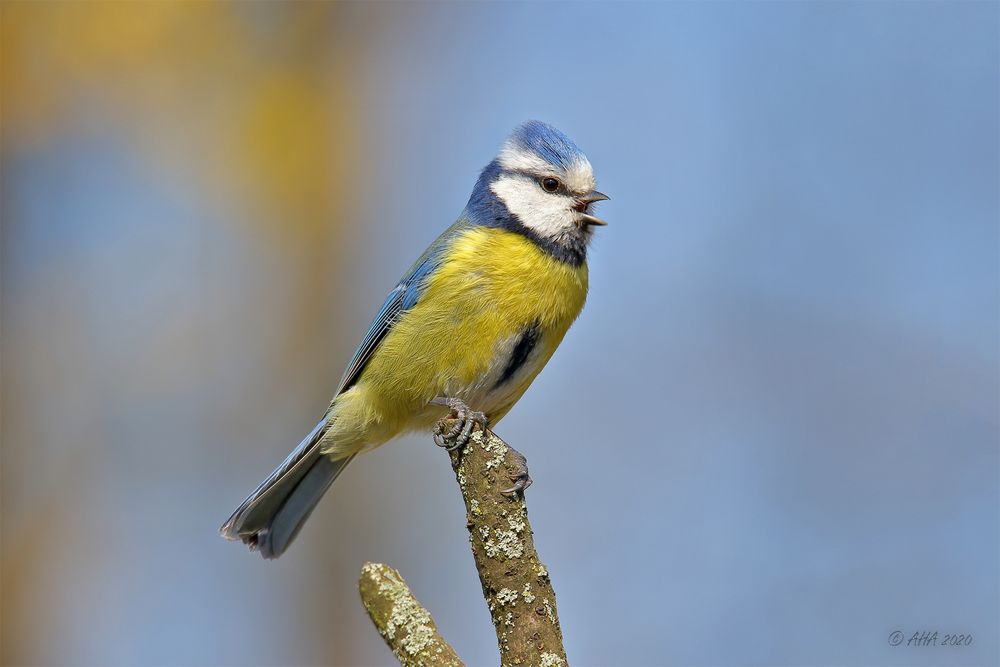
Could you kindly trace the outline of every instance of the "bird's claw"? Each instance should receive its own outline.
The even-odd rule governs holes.
[[[523,493],[533,482],[533,481],[525,470],[524,472],[508,476],[514,483],[513,487],[500,491],[504,495],[510,497]]]
[[[523,493],[533,482],[529,475],[526,458],[518,451],[508,445],[509,449],[517,467],[516,471],[512,474],[508,476],[514,484],[511,488],[501,491],[502,494],[508,497]]]
[[[485,432],[487,425],[487,417],[483,412],[473,410],[459,398],[437,397],[431,401],[432,404],[448,407],[451,411],[447,418],[443,418],[436,423],[433,430],[433,436],[435,444],[444,448],[449,452],[453,452],[463,447],[470,439],[473,428],[477,425]],[[445,431],[446,423],[449,418],[455,419],[455,423]]]

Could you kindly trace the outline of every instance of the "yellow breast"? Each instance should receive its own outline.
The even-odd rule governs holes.
[[[587,265],[572,266],[549,255],[524,236],[501,229],[475,227],[454,238],[441,266],[428,278],[419,302],[402,316],[383,341],[355,385],[336,400],[336,424],[326,448],[345,454],[382,443],[404,430],[427,427],[441,410],[427,411],[427,401],[439,395],[463,397],[482,394],[483,380],[496,367],[498,355],[529,326],[536,325],[542,334],[534,370],[521,378],[520,386],[509,388],[502,400],[513,404],[551,355],[583,307],[587,291]],[[510,405],[492,407],[506,411]],[[471,406],[480,410],[491,406]]]

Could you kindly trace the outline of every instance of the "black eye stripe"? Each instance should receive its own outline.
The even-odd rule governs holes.
[[[524,177],[538,184],[544,190],[543,180],[552,179],[557,182],[557,187],[552,193],[560,192],[558,193],[569,194],[567,187],[559,177],[554,175],[541,175],[526,170],[516,169],[505,169],[500,172],[500,175],[514,175]]]

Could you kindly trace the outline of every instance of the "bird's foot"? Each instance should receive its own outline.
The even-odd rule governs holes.
[[[508,445],[509,450],[517,468],[509,477],[514,484],[511,488],[501,491],[504,496],[512,496],[523,493],[533,482],[529,475],[525,456],[518,451]]]
[[[472,410],[462,399],[445,397],[436,397],[430,404],[445,406],[452,410],[447,418],[443,418],[436,423],[433,430],[434,443],[450,452],[458,450],[464,446],[470,439],[473,427],[478,425],[484,433],[487,427],[487,417],[483,412]],[[448,419],[456,420],[454,424],[446,430]]]

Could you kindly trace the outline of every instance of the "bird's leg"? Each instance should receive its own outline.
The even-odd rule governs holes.
[[[515,449],[508,445],[509,450],[517,468],[514,474],[508,476],[514,484],[511,488],[501,491],[504,496],[513,496],[517,494],[522,494],[533,482],[528,473],[527,462],[525,456]]]
[[[443,418],[436,423],[433,431],[435,443],[451,452],[461,448],[467,443],[470,438],[473,427],[477,425],[485,432],[487,425],[487,416],[482,412],[473,410],[460,399],[440,396],[432,399],[431,404],[448,407],[451,411],[448,418]],[[454,418],[457,422],[445,433],[446,419]]]

